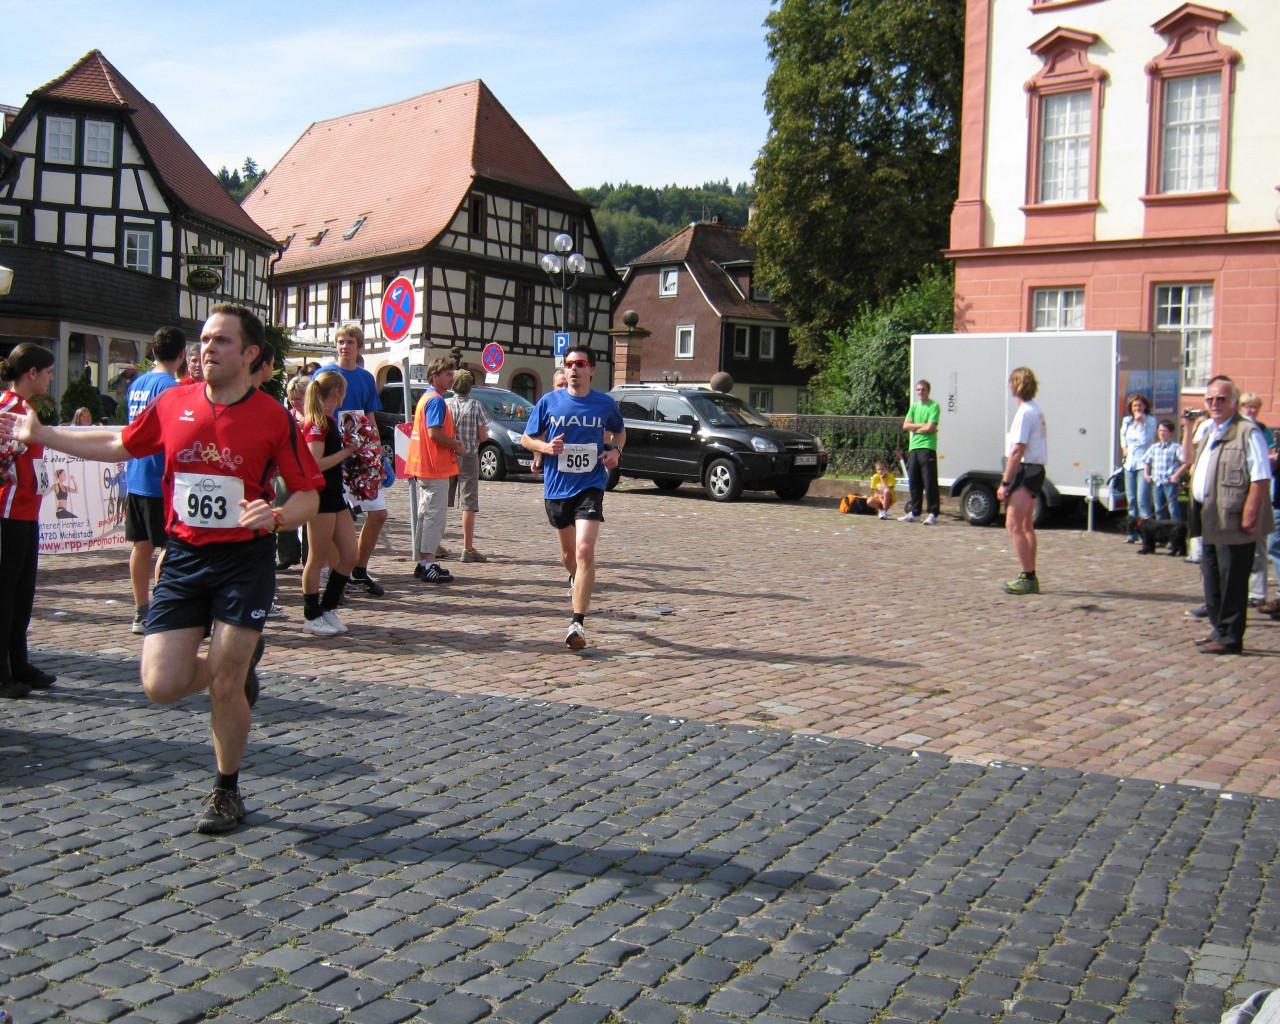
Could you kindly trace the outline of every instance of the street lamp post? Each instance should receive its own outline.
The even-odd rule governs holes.
[[[559,233],[552,242],[556,252],[544,254],[540,259],[539,265],[560,289],[561,301],[560,331],[568,332],[567,315],[567,294],[576,285],[578,276],[587,269],[587,261],[583,255],[572,251],[574,243],[573,238],[568,233]]]

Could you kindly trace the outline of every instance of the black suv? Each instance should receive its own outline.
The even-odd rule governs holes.
[[[502,480],[510,473],[530,473],[533,455],[519,443],[533,406],[529,401],[516,393],[501,388],[477,386],[470,392],[485,410],[488,437],[479,450],[480,477],[485,480]],[[384,453],[394,454],[394,429],[406,420],[403,411],[403,384],[395,382],[383,386],[379,393],[383,409],[375,414]],[[410,381],[413,408],[430,386],[424,382]]]
[[[624,385],[611,390],[624,418],[628,437],[620,465],[609,481],[613,485],[620,476],[652,479],[659,489],[673,490],[687,481],[701,484],[711,498],[717,501],[735,501],[743,490],[772,490],[785,499],[798,499],[807,494],[811,481],[824,475],[828,461],[822,441],[812,435],[775,427],[763,415],[736,396],[702,388]]]

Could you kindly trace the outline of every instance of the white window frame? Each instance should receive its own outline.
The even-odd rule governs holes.
[[[1092,167],[1091,160],[1093,92],[1089,89],[1049,94],[1041,97],[1039,181],[1038,186],[1038,202],[1047,204],[1088,200]]]
[[[45,118],[44,157],[45,163],[64,164],[75,164],[76,122],[74,118],[61,117],[49,115]]]
[[[678,287],[679,267],[664,267],[659,270],[659,297],[675,297],[678,293]]]
[[[1219,180],[1222,111],[1221,100],[1222,76],[1218,71],[1205,74],[1174,77],[1165,79],[1161,115],[1160,191],[1164,194],[1211,191],[1217,189]]]
[[[762,413],[773,413],[773,388],[752,388],[749,392],[749,404],[758,411]]]
[[[1213,337],[1214,300],[1214,285],[1210,282],[1156,285],[1154,309],[1154,329],[1177,331],[1183,335],[1183,390],[1202,390],[1211,372]]]
[[[0,218],[0,245],[7,244],[17,244],[18,238],[19,223],[17,219],[9,218]]]
[[[122,265],[127,268],[150,274],[154,272],[155,231],[148,229],[125,229],[123,233],[123,244]],[[145,251],[147,264],[143,265],[139,255]],[[145,245],[138,244],[145,238]]]
[[[750,329],[745,326],[734,326],[734,334],[733,347],[732,351],[735,358],[741,358],[745,359],[750,357]]]
[[[1080,331],[1084,330],[1085,292],[1084,287],[1036,288],[1032,293],[1032,317],[1031,330],[1036,331]]]
[[[761,328],[758,346],[758,358],[763,361],[773,361],[776,357],[776,330],[772,328]]]
[[[99,167],[114,167],[114,123],[101,121],[86,120],[84,124],[83,141],[83,161],[85,165]]]
[[[690,324],[676,326],[675,343],[675,359],[692,359],[695,351],[695,326]]]

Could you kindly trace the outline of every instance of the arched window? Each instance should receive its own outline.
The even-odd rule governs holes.
[[[530,401],[535,401],[538,396],[538,381],[532,373],[522,372],[514,375],[510,383],[510,390],[524,398]]]

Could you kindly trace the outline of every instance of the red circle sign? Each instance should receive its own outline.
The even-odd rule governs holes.
[[[416,308],[416,294],[413,284],[406,277],[400,276],[393,279],[384,291],[381,310],[381,324],[384,337],[390,342],[398,342],[407,337],[411,330]]]
[[[490,343],[483,348],[482,357],[482,364],[488,372],[496,373],[502,367],[504,360],[504,352],[501,346],[497,343]]]

